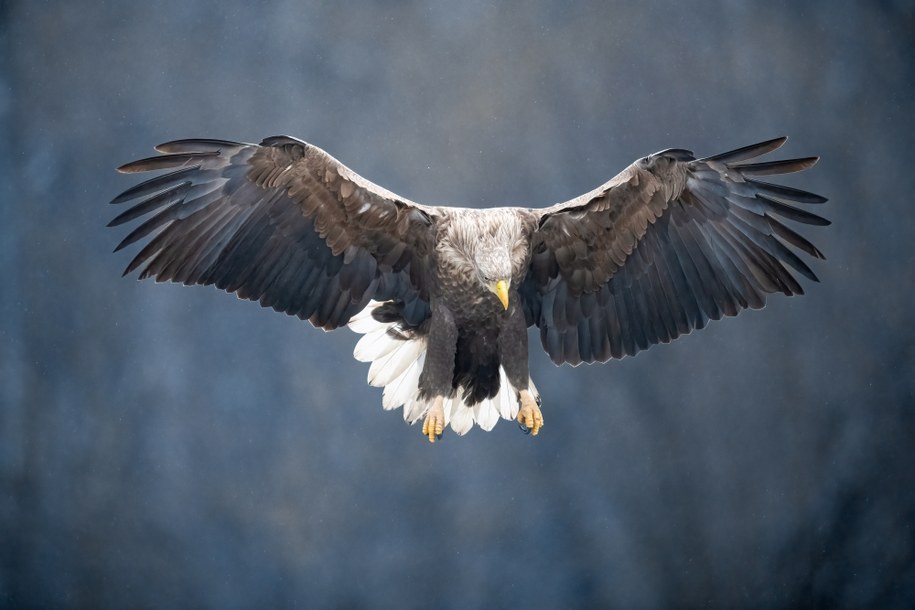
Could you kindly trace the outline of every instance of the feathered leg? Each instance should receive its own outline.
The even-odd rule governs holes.
[[[524,430],[533,435],[537,435],[543,425],[543,417],[539,405],[538,400],[530,390],[533,386],[529,376],[528,359],[527,324],[524,313],[520,303],[520,298],[517,293],[513,293],[513,299],[509,319],[500,336],[502,355],[502,364],[508,380],[517,391],[517,398],[520,404],[517,416],[517,420]]]
[[[444,398],[453,393],[452,382],[458,333],[453,314],[443,305],[433,302],[432,315],[428,340],[426,357],[419,381],[420,398],[432,399],[432,405],[426,415],[423,426],[423,434],[432,442],[441,438],[445,425]]]

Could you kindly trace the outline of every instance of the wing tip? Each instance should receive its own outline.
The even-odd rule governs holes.
[[[782,147],[788,140],[788,136],[781,136],[747,146],[703,158],[698,160],[703,162],[710,161],[715,161],[723,163],[735,163],[758,157],[774,151]]]
[[[124,174],[136,173],[144,170],[134,168],[134,166],[138,163],[135,161],[133,162],[129,162],[116,167],[116,172]],[[116,202],[117,198],[111,202],[114,203]]]
[[[167,154],[181,153],[194,151],[201,152],[219,153],[223,148],[232,148],[250,145],[240,142],[226,140],[207,138],[183,138],[185,139],[172,140],[156,145],[154,148],[157,152]]]
[[[788,135],[784,135],[761,142],[755,145],[755,147],[764,148],[768,148],[767,153],[778,149],[785,145],[789,139]]]

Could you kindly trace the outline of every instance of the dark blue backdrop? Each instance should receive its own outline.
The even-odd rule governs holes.
[[[915,12],[907,2],[431,2],[94,2],[7,0],[0,3],[0,592],[4,607],[554,607],[791,606],[908,608],[915,604],[912,530],[915,513],[913,266],[915,173],[912,169]],[[832,227],[807,231],[829,258],[814,268],[823,280],[800,299],[773,298],[765,311],[748,313],[619,363],[556,370],[540,352],[531,357],[549,425],[537,439],[524,436],[510,422],[431,446],[396,413],[382,412],[380,391],[363,384],[367,367],[349,356],[357,337],[344,329],[331,335],[216,291],[118,279],[129,255],[109,253],[123,234],[102,228],[116,211],[105,202],[132,183],[112,169],[175,137],[213,137],[254,141],[285,132],[321,145],[361,174],[411,199],[428,203],[548,205],[593,188],[639,156],[668,147],[686,147],[704,155],[783,134],[792,136],[786,155],[822,154],[821,165],[790,183],[828,196]]]

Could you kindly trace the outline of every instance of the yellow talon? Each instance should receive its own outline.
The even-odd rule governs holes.
[[[532,394],[528,390],[523,390],[518,394],[521,404],[516,421],[530,431],[530,435],[537,436],[544,423],[543,415]]]
[[[431,407],[424,420],[422,432],[428,439],[432,443],[441,438],[445,424],[444,420],[443,397],[436,397]]]

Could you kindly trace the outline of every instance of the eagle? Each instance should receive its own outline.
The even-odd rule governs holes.
[[[407,423],[423,420],[422,434],[434,443],[448,426],[461,436],[475,425],[490,431],[499,419],[516,419],[524,432],[537,436],[544,424],[540,395],[528,371],[528,328],[537,326],[543,348],[554,363],[575,365],[622,358],[704,327],[708,321],[764,306],[768,293],[804,294],[795,272],[815,282],[819,279],[794,249],[823,260],[823,253],[784,221],[825,226],[829,221],[797,206],[825,203],[826,197],[759,179],[806,170],[818,161],[817,156],[764,162],[757,159],[785,144],[785,136],[701,159],[684,149],[669,149],[640,158],[606,183],[574,199],[544,208],[505,207],[482,209],[424,205],[410,201],[363,178],[318,147],[292,137],[274,135],[257,144],[208,139],[180,139],[154,147],[159,154],[118,167],[123,174],[166,170],[114,197],[112,204],[134,203],[107,225],[112,227],[145,217],[117,246],[115,251],[142,240],[146,243],[127,265],[124,276],[142,267],[138,278],[216,287],[329,330],[345,326],[362,335],[353,352],[357,360],[370,363],[367,382],[383,389],[383,408],[402,408]]]

